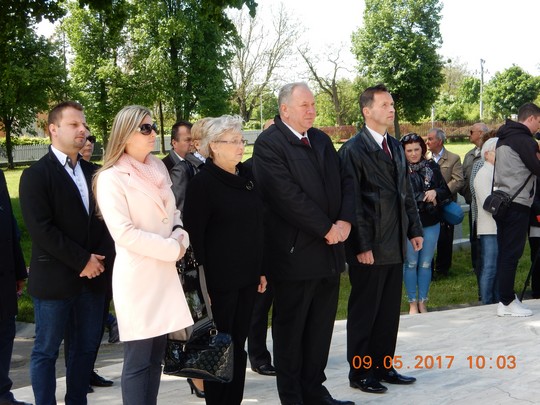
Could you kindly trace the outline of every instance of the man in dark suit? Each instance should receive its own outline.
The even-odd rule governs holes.
[[[327,362],[338,300],[340,274],[344,269],[344,248],[342,243],[348,236],[353,215],[352,195],[341,177],[339,159],[330,139],[326,134],[312,127],[316,115],[314,96],[305,83],[290,83],[281,88],[278,99],[280,115],[275,117],[274,124],[260,135],[255,144],[253,156],[254,175],[266,206],[265,219],[265,273],[270,279],[274,293],[273,322],[274,359],[279,396],[282,404],[354,404],[350,401],[340,401],[333,398],[323,384],[326,379],[324,372]]]
[[[360,97],[360,105],[365,124],[359,133],[343,145],[339,152],[344,172],[353,179],[355,199],[355,218],[349,238],[346,242],[347,261],[349,265],[349,276],[352,287],[348,305],[347,336],[347,356],[350,366],[349,379],[351,387],[370,393],[384,393],[387,389],[380,381],[395,384],[412,384],[416,378],[399,375],[388,360],[394,358],[399,322],[402,286],[403,264],[409,239],[416,252],[422,248],[422,229],[410,182],[407,176],[407,164],[403,149],[398,141],[387,133],[387,129],[393,124],[395,111],[392,97],[384,85],[367,88]],[[357,359],[369,359],[358,363]]]
[[[201,163],[190,151],[192,144],[191,130],[192,124],[186,121],[179,121],[173,125],[171,132],[171,144],[172,148],[167,156],[162,160],[166,166],[171,178],[172,183],[171,187],[175,196],[177,208],[183,212],[183,206],[187,184],[197,171]]]
[[[107,256],[114,252],[114,246],[103,221],[96,216],[94,199],[92,191],[92,177],[96,169],[94,165],[80,158],[79,151],[86,141],[87,126],[82,107],[79,103],[68,101],[55,106],[48,115],[48,127],[51,143],[49,153],[23,172],[20,182],[19,196],[23,217],[32,240],[32,254],[28,290],[33,299],[36,330],[36,335],[30,363],[31,382],[37,404],[54,404],[56,387],[55,365],[61,343],[65,333],[69,335],[70,345],[66,374],[67,389],[65,399],[66,404],[86,404],[87,390],[95,354],[101,337],[106,281],[103,272],[108,271]]]
[[[9,376],[10,365],[16,329],[15,318],[18,310],[17,301],[18,296],[22,293],[27,275],[26,267],[19,241],[19,231],[13,213],[4,173],[0,170],[0,291],[0,405],[30,405],[25,402],[17,401],[11,392],[12,382]]]

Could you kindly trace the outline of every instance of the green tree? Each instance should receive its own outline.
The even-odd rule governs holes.
[[[85,6],[81,7],[77,1],[70,1],[67,5],[70,14],[62,22],[60,29],[67,34],[70,46],[74,56],[71,64],[70,71],[73,86],[78,98],[85,107],[87,118],[91,125],[103,139],[103,145],[107,144],[109,130],[115,115],[120,108],[129,102],[132,93],[128,90],[128,78],[122,67],[124,46],[127,34],[124,27],[129,16],[129,4],[124,0],[118,0],[101,5]]]
[[[486,102],[491,113],[496,118],[506,118],[511,116],[511,114],[516,114],[520,106],[527,102],[533,102],[539,94],[540,88],[540,81],[536,78],[526,72],[518,66],[514,65],[513,66],[501,72],[497,72],[487,85],[485,89]]]
[[[0,5],[0,24],[2,28],[0,32],[0,75],[2,79],[0,83],[0,127],[6,132],[6,140],[5,145],[8,162],[8,168],[13,168],[12,145],[12,136],[21,134],[24,127],[36,121],[37,113],[47,109],[49,99],[63,92],[65,74],[59,59],[54,56],[55,50],[53,44],[34,34],[33,27],[44,18],[53,21],[63,13],[56,1],[44,0],[1,0]]]
[[[383,82],[390,90],[396,103],[395,132],[399,137],[399,115],[413,122],[428,113],[431,106],[436,100],[439,88],[444,79],[441,70],[443,65],[437,50],[443,41],[439,29],[441,5],[439,0],[365,0],[364,26],[352,35],[353,51],[359,62],[361,76],[366,76],[374,82]]]

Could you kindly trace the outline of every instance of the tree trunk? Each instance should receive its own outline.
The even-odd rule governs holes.
[[[8,169],[14,169],[13,155],[11,138],[12,128],[12,121],[13,120],[9,119],[3,124],[5,124],[6,142],[5,141],[6,148],[6,153],[8,161]]]
[[[399,119],[397,110],[395,111],[394,124],[394,137],[399,140],[401,137],[400,129],[399,124]]]
[[[166,153],[165,147],[164,134],[164,119],[162,105],[162,101],[160,98],[159,103],[159,110],[160,130],[160,145],[161,153],[164,154]]]

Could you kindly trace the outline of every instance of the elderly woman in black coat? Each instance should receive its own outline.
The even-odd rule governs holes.
[[[262,228],[262,203],[250,172],[241,162],[246,141],[242,137],[240,117],[224,116],[210,119],[206,124],[207,135],[201,146],[202,153],[208,157],[204,166],[188,185],[184,206],[184,221],[197,259],[204,267],[213,316],[218,330],[232,334],[234,345],[234,375],[231,383],[205,382],[205,398],[207,404],[241,404],[243,394],[247,357],[244,347],[249,328],[254,299],[257,292],[263,293],[266,288],[266,279],[261,273],[263,239]]]

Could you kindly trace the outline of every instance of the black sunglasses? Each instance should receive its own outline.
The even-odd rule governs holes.
[[[141,134],[146,135],[150,135],[152,131],[153,130],[157,135],[158,129],[157,124],[155,123],[151,124],[142,124],[138,129]]]
[[[86,139],[93,144],[96,142],[96,137],[91,135],[86,138]]]
[[[402,143],[406,143],[410,141],[418,141],[420,138],[420,136],[414,133],[410,133],[401,138],[401,141]]]

